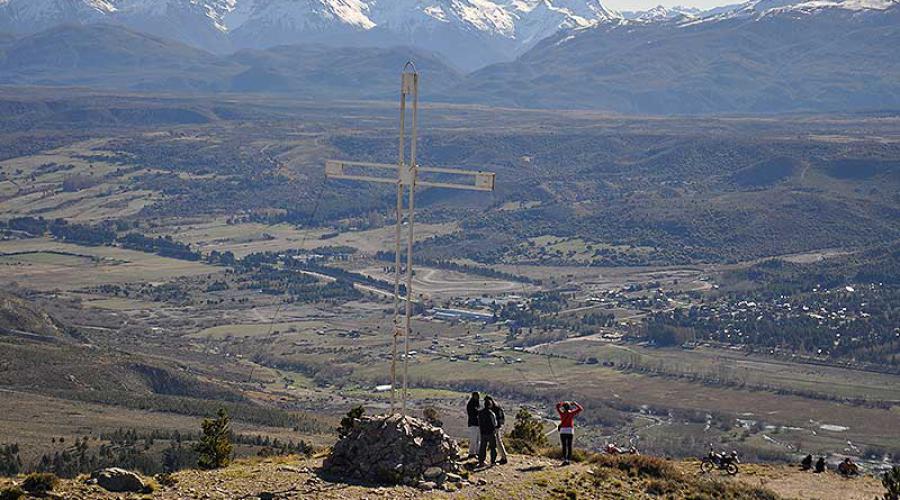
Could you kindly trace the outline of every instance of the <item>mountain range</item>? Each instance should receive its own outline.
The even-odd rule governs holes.
[[[728,10],[701,17],[680,15],[652,22],[612,22],[549,37],[514,62],[495,64],[469,74],[452,97],[458,101],[480,101],[503,105],[530,107],[595,108],[631,113],[689,113],[880,110],[900,108],[900,2],[888,0],[816,0],[792,3],[787,0],[755,0]]]
[[[148,91],[235,92],[277,93],[309,98],[375,99],[395,97],[399,67],[413,58],[423,75],[424,99],[521,107],[584,108],[633,113],[761,113],[795,111],[858,111],[900,108],[900,0],[756,0],[702,12],[695,9],[658,7],[645,12],[618,14],[593,0],[216,0],[0,0],[0,85],[70,85]]]
[[[176,40],[215,53],[229,53],[240,49],[311,43],[347,46],[383,47],[408,45],[440,53],[453,64],[466,70],[513,58],[560,29],[582,28],[621,17],[595,0],[0,0],[0,32],[31,34],[65,23],[88,24],[98,22],[122,25],[138,31]]]

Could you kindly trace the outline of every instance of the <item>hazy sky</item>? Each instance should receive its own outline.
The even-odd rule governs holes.
[[[730,4],[739,3],[744,0],[728,0],[724,1],[718,0],[695,0],[673,1],[647,0],[606,0],[602,2],[605,6],[621,11],[647,10],[661,4],[668,7],[680,5],[705,9]]]

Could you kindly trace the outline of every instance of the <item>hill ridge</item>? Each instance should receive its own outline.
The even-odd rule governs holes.
[[[510,464],[469,472],[466,477],[469,485],[459,488],[448,482],[447,490],[428,491],[429,498],[477,498],[481,499],[524,498],[568,499],[573,498],[615,498],[626,499],[687,498],[772,500],[782,498],[818,498],[822,500],[869,500],[884,491],[876,478],[864,477],[847,480],[831,472],[817,475],[788,466],[747,464],[736,478],[717,475],[698,476],[696,460],[671,462],[651,457],[613,457],[598,455],[589,463],[581,462],[563,468],[555,460],[538,456],[510,455]],[[329,500],[356,500],[382,498],[421,498],[424,492],[418,487],[350,484],[321,474],[322,454],[309,458],[293,456],[240,460],[225,468],[210,471],[184,470],[161,478],[166,485],[158,487],[152,495],[142,496],[156,499],[207,498],[283,499],[310,498]],[[120,493],[109,493],[94,485],[88,485],[81,480],[64,480],[55,491],[70,500],[109,500],[122,497]]]

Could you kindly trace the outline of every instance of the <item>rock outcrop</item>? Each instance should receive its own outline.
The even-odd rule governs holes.
[[[363,417],[356,421],[352,430],[343,438],[337,442],[323,464],[327,473],[352,481],[385,484],[417,484],[427,476],[433,480],[459,470],[459,455],[457,443],[438,428],[416,418],[392,415],[388,416]]]
[[[97,485],[110,492],[145,492],[147,488],[146,484],[138,474],[119,468],[108,468],[93,472],[91,479],[96,481]]]

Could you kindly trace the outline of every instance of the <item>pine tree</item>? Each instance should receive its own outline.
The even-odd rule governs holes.
[[[513,429],[507,436],[509,447],[518,452],[523,453],[534,454],[541,448],[549,446],[549,441],[544,433],[543,426],[540,420],[531,414],[528,410],[523,407],[517,412]]]
[[[215,419],[206,418],[202,423],[202,435],[196,449],[199,454],[198,465],[201,469],[212,469],[224,467],[230,462],[233,449],[231,442],[230,420],[224,408],[219,410]]]

